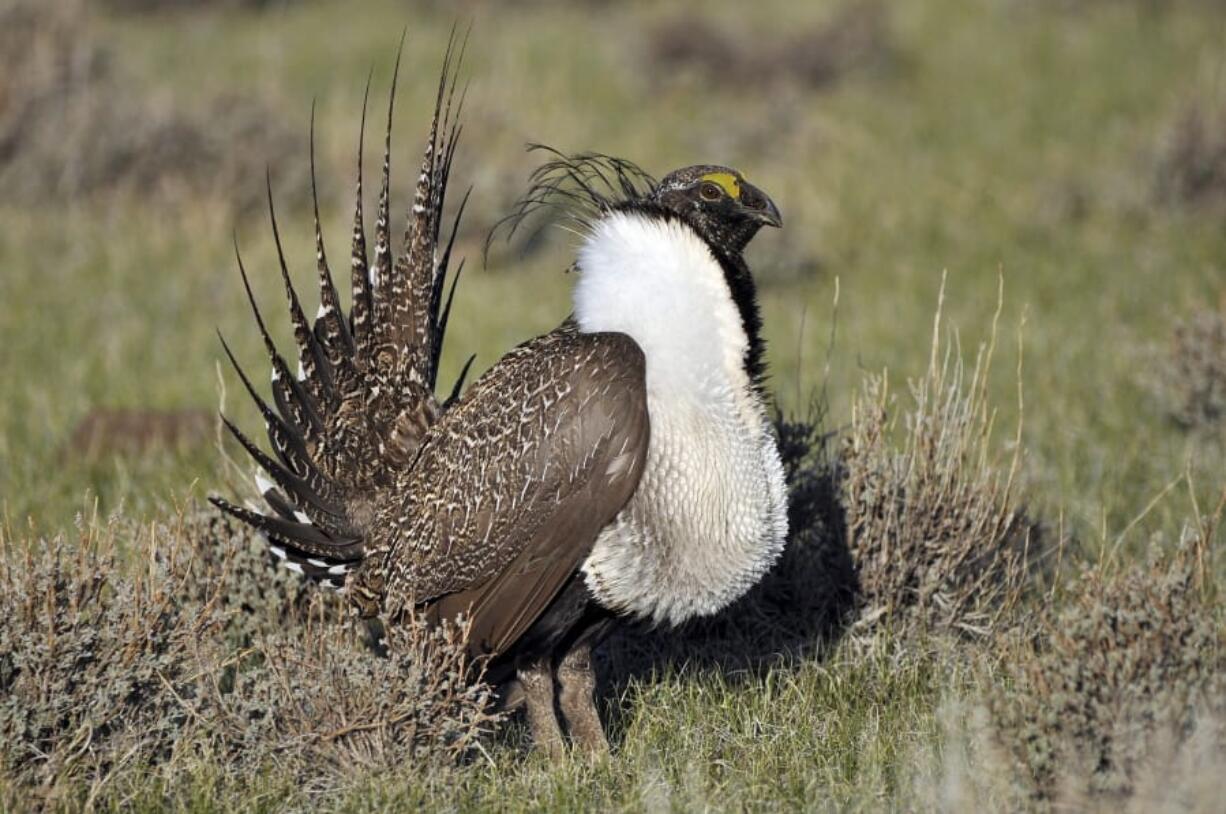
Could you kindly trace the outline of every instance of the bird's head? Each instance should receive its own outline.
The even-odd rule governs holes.
[[[782,227],[782,216],[773,202],[763,191],[746,181],[741,173],[733,169],[715,165],[696,165],[675,170],[664,177],[647,195],[649,200],[674,214],[696,231],[711,245],[733,254],[741,252],[762,226]]]
[[[674,170],[659,181],[630,161],[598,153],[565,154],[541,145],[533,145],[531,149],[545,151],[554,157],[533,171],[529,188],[514,211],[492,228],[486,244],[487,251],[495,233],[505,226],[508,240],[525,221],[540,211],[561,212],[573,218],[581,228],[588,227],[611,212],[636,210],[674,217],[691,227],[708,245],[728,258],[738,257],[763,225],[781,227],[783,218],[772,200],[760,189],[747,181],[739,171],[719,165],[696,165]]]

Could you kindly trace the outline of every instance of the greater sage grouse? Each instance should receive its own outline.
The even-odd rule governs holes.
[[[250,301],[271,362],[271,406],[240,369],[239,375],[264,417],[274,458],[227,420],[228,427],[268,476],[256,480],[268,508],[258,512],[214,497],[214,504],[262,531],[275,555],[308,578],[345,591],[359,614],[393,624],[417,609],[433,620],[467,618],[471,652],[521,683],[534,742],[554,756],[563,751],[563,724],[578,747],[599,752],[608,748],[593,700],[592,646],[621,618],[672,624],[720,610],[746,592],[778,558],[787,532],[785,479],[763,392],[764,362],[755,284],[741,252],[762,225],[782,225],[773,201],[733,169],[706,165],[682,168],[656,182],[627,162],[596,155],[556,157],[537,171],[517,218],[541,206],[564,206],[582,227],[572,314],[559,327],[510,351],[463,393],[460,380],[444,401],[433,394],[452,295],[443,296],[454,235],[440,244],[440,223],[459,130],[448,56],[402,245],[393,257],[389,203],[390,103],[372,258],[367,253],[360,138],[351,256],[352,309],[344,314],[325,254],[316,203],[315,234],[320,305],[314,321],[307,320],[281,255],[281,269],[297,346],[297,375],[273,345],[253,297]],[[273,236],[282,250],[269,194]]]

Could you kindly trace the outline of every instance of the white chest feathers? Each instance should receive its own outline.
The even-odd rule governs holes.
[[[645,352],[651,446],[642,479],[631,502],[601,534],[583,567],[588,587],[602,604],[618,612],[675,624],[693,616],[715,613],[745,593],[779,557],[787,532],[786,486],[775,439],[764,407],[742,366],[748,339],[720,267],[705,243],[686,225],[617,212],[599,222],[579,252],[579,278],[574,291],[575,316],[583,332],[617,331],[631,336]]]

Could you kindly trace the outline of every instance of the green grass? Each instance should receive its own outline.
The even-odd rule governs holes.
[[[941,692],[934,673],[917,664],[897,671],[883,659],[814,665],[772,673],[763,679],[732,680],[719,676],[665,676],[627,688],[622,703],[628,710],[618,733],[624,745],[615,760],[593,766],[577,760],[558,768],[534,758],[525,763],[509,751],[495,752],[493,762],[479,762],[458,786],[440,790],[405,788],[364,789],[345,804],[356,808],[401,808],[419,800],[431,806],[457,805],[461,810],[549,810],[614,809],[733,810],[765,807],[797,811],[827,804],[842,807],[890,794],[896,778],[875,773],[893,765],[915,739],[931,737],[936,727],[930,712]]]
[[[659,173],[679,163],[711,159],[737,164],[774,195],[787,215],[786,232],[764,234],[752,251],[760,275],[776,390],[787,405],[822,379],[836,277],[840,283],[839,323],[828,390],[839,422],[864,369],[909,376],[922,369],[941,275],[949,272],[946,315],[968,349],[985,336],[1003,274],[1007,338],[992,383],[1006,425],[1016,410],[1016,328],[1025,313],[1026,440],[1034,498],[1090,538],[1120,527],[1179,471],[1194,448],[1158,414],[1142,387],[1147,351],[1166,341],[1174,317],[1220,296],[1226,238],[1214,213],[1182,212],[1152,205],[1153,156],[1173,115],[1191,98],[1220,96],[1222,14],[1191,3],[1158,15],[1124,2],[1067,14],[988,3],[945,3],[896,9],[891,18],[899,55],[887,69],[850,76],[825,94],[780,86],[768,94],[720,93],[697,78],[661,85],[639,67],[642,32],[667,13],[649,9],[478,11],[468,61],[468,125],[457,181],[474,184],[477,214],[464,247],[471,260],[446,367],[473,353],[487,366],[510,344],[552,326],[567,311],[566,242],[512,270],[510,259],[481,271],[477,240],[507,201],[488,201],[525,176],[535,160],[521,151],[526,140],[625,154]],[[8,392],[0,411],[6,469],[0,489],[13,517],[34,516],[50,528],[65,521],[89,487],[111,508],[124,499],[145,506],[196,478],[212,482],[207,457],[118,471],[84,471],[55,458],[57,447],[88,407],[100,405],[210,406],[216,403],[214,327],[221,327],[253,365],[260,357],[230,258],[230,232],[236,228],[265,301],[276,307],[278,294],[265,219],[256,212],[236,219],[216,200],[165,208],[130,203],[68,203],[56,210],[0,209],[0,262],[4,265],[1,370]],[[334,256],[342,252],[356,123],[366,71],[376,67],[375,100],[381,103],[399,24],[410,25],[398,130],[402,168],[411,160],[450,16],[405,15],[389,4],[355,16],[324,2],[259,13],[168,15],[96,24],[123,50],[118,69],[152,91],[208,96],[236,87],[273,97],[277,111],[305,126],[312,97],[320,104],[321,180]],[[753,15],[764,48],[788,26],[824,16],[775,4]],[[296,215],[286,229],[291,260],[305,281],[310,260],[303,201],[283,201]],[[819,271],[805,278],[786,267],[797,258],[816,258]]]
[[[525,755],[525,733],[514,727],[461,771],[426,773],[409,768],[398,776],[370,777],[328,800],[330,809],[344,811],[437,809],[457,811],[622,810],[754,810],[875,809],[919,788],[904,766],[923,744],[935,739],[940,725],[931,712],[953,688],[932,655],[898,662],[886,657],[840,659],[820,665],[812,663],[757,679],[673,673],[630,684],[610,706],[615,742],[622,744],[615,759],[594,763],[578,758],[555,766],[539,755]],[[185,810],[232,810],[238,800],[246,811],[274,810],[300,801],[299,791],[273,774],[246,779],[240,787],[206,764],[196,763],[173,783],[149,782],[129,801],[133,810],[164,811],[168,801]]]
[[[787,84],[762,92],[729,90],[698,75],[663,82],[646,67],[645,31],[682,12],[646,3],[477,5],[465,73],[472,82],[455,182],[474,185],[475,217],[463,243],[470,265],[456,306],[443,380],[472,352],[483,369],[511,345],[556,324],[568,312],[568,240],[519,262],[504,252],[482,270],[479,241],[536,161],[522,151],[527,140],[625,155],[656,173],[702,160],[733,164],[769,192],[785,214],[786,230],[759,236],[750,256],[760,279],[774,386],[782,404],[794,408],[824,384],[834,426],[843,425],[865,372],[889,369],[896,391],[925,368],[941,279],[947,275],[944,315],[968,356],[987,336],[1003,279],[1002,335],[989,386],[1002,440],[1022,418],[1026,499],[1046,522],[1062,525],[1091,551],[1104,544],[1139,553],[1154,534],[1177,535],[1192,501],[1182,487],[1143,514],[1151,499],[1187,470],[1202,508],[1213,505],[1226,479],[1221,440],[1185,434],[1168,421],[1145,386],[1178,316],[1219,301],[1226,289],[1226,235],[1220,210],[1160,206],[1153,197],[1155,157],[1173,119],[1187,103],[1226,104],[1226,11],[1212,3],[1035,3],[937,0],[888,6],[897,55],[880,69],[853,74],[820,93]],[[73,427],[92,407],[209,407],[218,404],[219,327],[253,370],[264,362],[232,260],[231,233],[236,232],[262,303],[279,306],[274,250],[262,215],[233,216],[223,200],[161,204],[128,199],[0,206],[0,495],[11,526],[59,530],[96,496],[101,512],[156,517],[175,496],[204,493],[220,484],[220,458],[211,447],[86,463],[62,448]],[[620,701],[621,752],[612,763],[551,768],[522,753],[514,737],[457,775],[434,781],[413,776],[366,784],[338,802],[342,808],[554,809],[907,807],[900,774],[914,743],[935,741],[939,700],[960,685],[947,662],[911,661],[899,669],[841,651],[838,658],[739,682],[715,675],[673,675],[631,686]],[[320,182],[332,257],[344,258],[357,115],[367,71],[375,67],[374,100],[381,109],[399,30],[409,26],[398,108],[398,181],[402,206],[452,13],[447,9],[408,14],[401,3],[302,2],[270,9],[95,19],[90,31],[115,46],[119,69],[140,92],[170,94],[183,103],[236,89],[264,94],[289,121],[305,129],[312,98],[319,102]],[[830,6],[772,2],[703,4],[704,13],[732,24],[761,48],[830,13]],[[312,259],[306,201],[286,201],[282,226],[293,269],[306,286]],[[225,808],[208,776],[148,792],[151,810],[165,798],[197,811]],[[227,406],[249,427],[256,421],[226,370]],[[252,810],[279,809],[285,789],[248,800]],[[791,269],[802,260],[816,262],[811,275]]]

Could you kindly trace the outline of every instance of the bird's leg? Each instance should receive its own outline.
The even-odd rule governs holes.
[[[554,704],[554,678],[551,659],[547,656],[517,668],[517,678],[522,688],[529,727],[535,748],[544,751],[554,761],[560,760],[564,754],[564,743]]]
[[[560,689],[559,704],[570,735],[576,747],[592,755],[604,755],[609,753],[610,749],[594,700],[596,681],[591,657],[592,647],[590,641],[582,641],[564,655],[558,665],[557,672]]]

